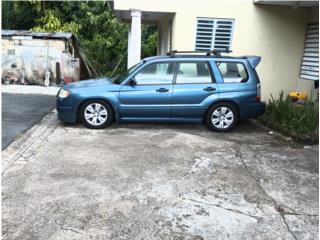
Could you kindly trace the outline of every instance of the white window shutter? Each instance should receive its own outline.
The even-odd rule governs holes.
[[[227,20],[216,20],[216,28],[214,44],[214,49],[218,50],[222,50],[231,49],[231,45],[233,32],[233,20],[229,20],[225,19]]]
[[[214,35],[215,22],[214,19],[197,18],[197,24],[196,43],[196,50],[201,50],[208,51],[212,49],[212,46]]]
[[[196,50],[207,51],[214,50],[212,49],[219,50],[224,50],[231,49],[232,37],[233,34],[234,20],[230,19],[225,19],[203,18],[197,18],[197,22],[196,45]]]
[[[301,65],[300,72],[300,77],[301,79],[312,80],[319,80],[319,23],[313,23],[308,25],[308,26],[305,43],[304,53]]]

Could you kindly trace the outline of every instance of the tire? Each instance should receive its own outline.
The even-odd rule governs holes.
[[[238,124],[239,120],[239,113],[237,108],[234,104],[227,102],[221,102],[216,104],[215,104],[209,108],[207,113],[205,117],[205,122],[208,127],[212,130],[218,132],[227,132],[231,130]]]
[[[81,121],[83,124],[85,126],[92,129],[102,129],[107,127],[111,125],[113,121],[114,117],[114,113],[110,105],[104,101],[100,100],[90,100],[81,105],[79,112]]]

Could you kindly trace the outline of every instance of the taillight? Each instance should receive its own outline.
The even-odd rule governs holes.
[[[260,83],[257,83],[257,90],[256,101],[259,102],[260,102],[261,98],[261,87]]]

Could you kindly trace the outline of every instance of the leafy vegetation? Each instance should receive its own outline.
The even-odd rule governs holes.
[[[120,23],[115,17],[107,2],[105,1],[38,1],[31,0],[27,1],[2,1],[2,29],[26,30],[54,32],[72,32],[76,34],[79,39],[86,54],[97,70],[106,75],[110,74],[120,61],[119,67],[115,73],[121,72],[126,69],[128,28],[128,24]],[[155,26],[143,26],[142,31],[142,57],[156,55],[157,37],[157,30]]]
[[[267,105],[265,114],[259,119],[264,123],[269,126],[288,134],[298,140],[306,142],[317,142],[319,134],[318,128],[319,124],[319,108],[318,103],[308,101],[303,104],[297,104],[292,101],[289,97],[284,97],[283,93],[280,93],[279,99],[274,99],[272,95]]]

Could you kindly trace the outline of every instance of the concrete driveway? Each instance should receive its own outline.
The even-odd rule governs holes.
[[[103,130],[89,130],[80,126],[64,125],[56,121],[55,112],[45,118],[42,122],[26,133],[27,141],[23,144],[24,151],[18,144],[13,144],[3,152],[4,169],[2,181],[2,239],[49,239],[53,240],[64,239],[292,239],[318,239],[318,146],[304,148],[293,146],[290,141],[285,140],[258,128],[250,122],[244,123],[231,133],[221,134],[210,132],[202,125],[136,124],[122,125]]]
[[[55,96],[35,94],[26,94],[6,93],[2,93],[2,150],[6,148],[15,138],[27,130],[40,120],[41,118],[54,108],[55,104]]]

